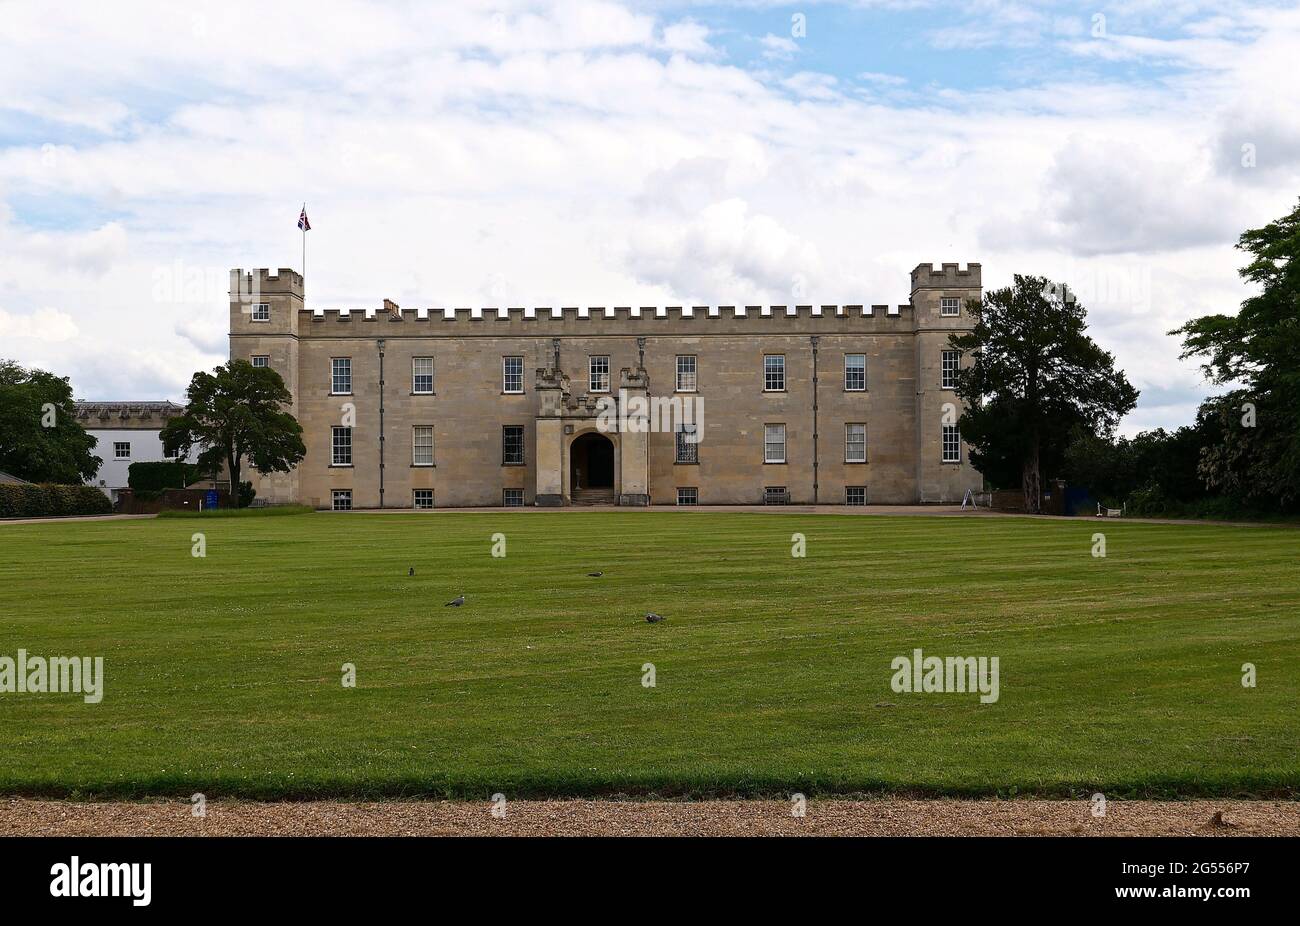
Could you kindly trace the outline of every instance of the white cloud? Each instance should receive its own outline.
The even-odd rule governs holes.
[[[16,339],[29,339],[46,342],[61,342],[73,340],[79,332],[71,316],[66,313],[53,308],[46,307],[27,314],[10,313],[0,308],[0,337]]]

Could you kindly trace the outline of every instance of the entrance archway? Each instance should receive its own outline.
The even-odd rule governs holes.
[[[574,440],[570,448],[570,486],[575,490],[602,488],[614,489],[614,447],[609,438],[601,434],[592,432],[580,436]]]

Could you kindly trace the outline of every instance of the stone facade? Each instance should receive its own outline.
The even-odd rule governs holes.
[[[435,507],[499,506],[505,498],[527,505],[563,505],[590,500],[632,505],[677,505],[679,488],[694,489],[699,504],[761,504],[771,489],[784,489],[789,503],[845,504],[850,495],[873,504],[955,502],[983,482],[954,433],[949,435],[949,462],[943,458],[943,425],[960,413],[960,401],[942,382],[942,358],[950,332],[973,326],[965,302],[981,297],[980,264],[919,265],[911,274],[910,301],[903,305],[509,309],[405,311],[386,299],[381,311],[311,311],[304,307],[302,276],[290,270],[231,271],[230,357],[268,364],[280,373],[295,398],[290,409],[303,426],[308,455],[292,473],[253,477],[259,498],[328,508],[347,491],[352,508],[410,508],[432,496]],[[679,440],[671,430],[643,430],[646,404],[675,397],[701,413],[695,462],[679,462]],[[784,462],[766,462],[765,425],[785,425]],[[846,425],[865,424],[866,461],[848,463]],[[865,389],[847,389],[846,356],[865,355]],[[766,389],[765,356],[784,357],[784,389]],[[608,358],[608,395],[591,390],[591,357]],[[696,391],[678,391],[678,357],[694,357]],[[335,429],[350,426],[350,463],[334,456]],[[507,390],[503,373],[509,356],[512,370],[522,366],[522,391]],[[503,444],[511,441],[522,431],[523,463],[507,461]],[[351,379],[334,391],[334,360],[347,361]],[[432,392],[416,386],[417,359],[422,373],[432,359]],[[616,409],[631,422],[612,431],[600,413]],[[432,464],[423,447],[432,434]]]
[[[168,401],[136,402],[113,402],[75,401],[77,422],[98,441],[91,453],[100,459],[101,465],[95,477],[86,484],[95,485],[116,503],[118,491],[128,487],[129,465],[135,462],[160,462],[174,460],[163,452],[160,432],[169,420],[183,413],[184,408]],[[199,451],[194,448],[184,460],[189,463],[196,463]]]

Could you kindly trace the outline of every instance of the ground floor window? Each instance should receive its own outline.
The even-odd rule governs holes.
[[[332,465],[339,466],[352,466],[352,429],[348,427],[334,426],[332,430]]]
[[[524,507],[524,489],[505,489],[503,495],[503,503],[505,507]]]
[[[957,425],[943,425],[942,430],[942,463],[955,463],[961,461],[960,446],[960,435]]]
[[[785,486],[767,486],[764,491],[764,503],[770,505],[783,505],[788,503],[788,493]]]
[[[114,442],[114,455],[115,459],[129,459],[131,455],[131,446],[130,442]]]
[[[413,492],[413,507],[417,510],[427,510],[434,508],[434,490],[430,489],[415,489]]]
[[[846,505],[853,506],[864,506],[867,504],[866,499],[866,487],[862,486],[847,486],[845,490],[846,494]]]
[[[512,425],[503,427],[502,448],[502,459],[503,465],[524,465],[524,426]]]
[[[348,489],[337,489],[332,491],[332,510],[352,510],[352,490]]]
[[[677,505],[696,505],[698,502],[698,491],[697,487],[679,487],[677,490]]]

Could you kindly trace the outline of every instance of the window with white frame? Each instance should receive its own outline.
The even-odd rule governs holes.
[[[333,466],[352,466],[352,427],[332,426],[332,436],[331,447],[332,453],[331,458]]]
[[[960,299],[956,297],[943,297],[940,302],[941,304],[941,316],[958,316],[960,313]]]
[[[503,426],[502,439],[502,459],[503,465],[523,465],[525,461],[524,454],[524,426],[513,425],[515,426]]]
[[[434,363],[432,357],[415,357],[412,361],[412,393],[417,394],[434,394]]]
[[[941,389],[956,389],[957,372],[959,368],[960,352],[955,350],[943,350],[941,354]]]
[[[866,423],[847,423],[845,427],[845,463],[866,463]]]
[[[352,510],[352,491],[349,489],[336,489],[332,491],[332,510]]]
[[[699,463],[698,452],[698,425],[694,423],[679,423],[676,432],[676,455],[675,462],[679,464],[695,464]]]
[[[251,365],[255,368],[262,368],[269,367],[269,355],[253,355],[250,357]]]
[[[610,359],[608,355],[590,355],[589,360],[589,391],[593,393],[599,393],[610,392]]]
[[[844,354],[844,390],[849,391],[866,391],[866,354]]]
[[[764,355],[764,391],[785,391],[785,355]]]
[[[846,486],[845,491],[846,495],[845,500],[845,504],[851,506],[866,506],[866,486]]]
[[[352,376],[351,359],[347,357],[331,358],[331,393],[341,395],[352,393]]]
[[[129,459],[131,455],[131,442],[114,442],[114,459]]]
[[[676,392],[695,392],[697,388],[697,355],[676,355]]]
[[[413,492],[413,508],[416,510],[429,510],[434,508],[434,489],[415,489]]]
[[[270,320],[270,306],[266,303],[254,303],[251,307],[251,321],[264,322]]]
[[[524,507],[524,489],[503,489],[503,503],[504,507]]]
[[[677,503],[679,506],[686,505],[696,505],[698,502],[698,487],[677,487]]]
[[[957,463],[961,461],[960,434],[957,425],[942,425],[942,463]]]
[[[504,356],[503,361],[503,392],[509,394],[522,394],[524,390],[523,375],[523,356]]]
[[[434,462],[434,430],[432,426],[413,426],[413,466],[432,466]]]
[[[788,503],[789,496],[786,486],[767,486],[764,490],[764,503],[768,505],[783,505]]]
[[[786,463],[786,424],[765,424],[764,429],[764,463]]]

